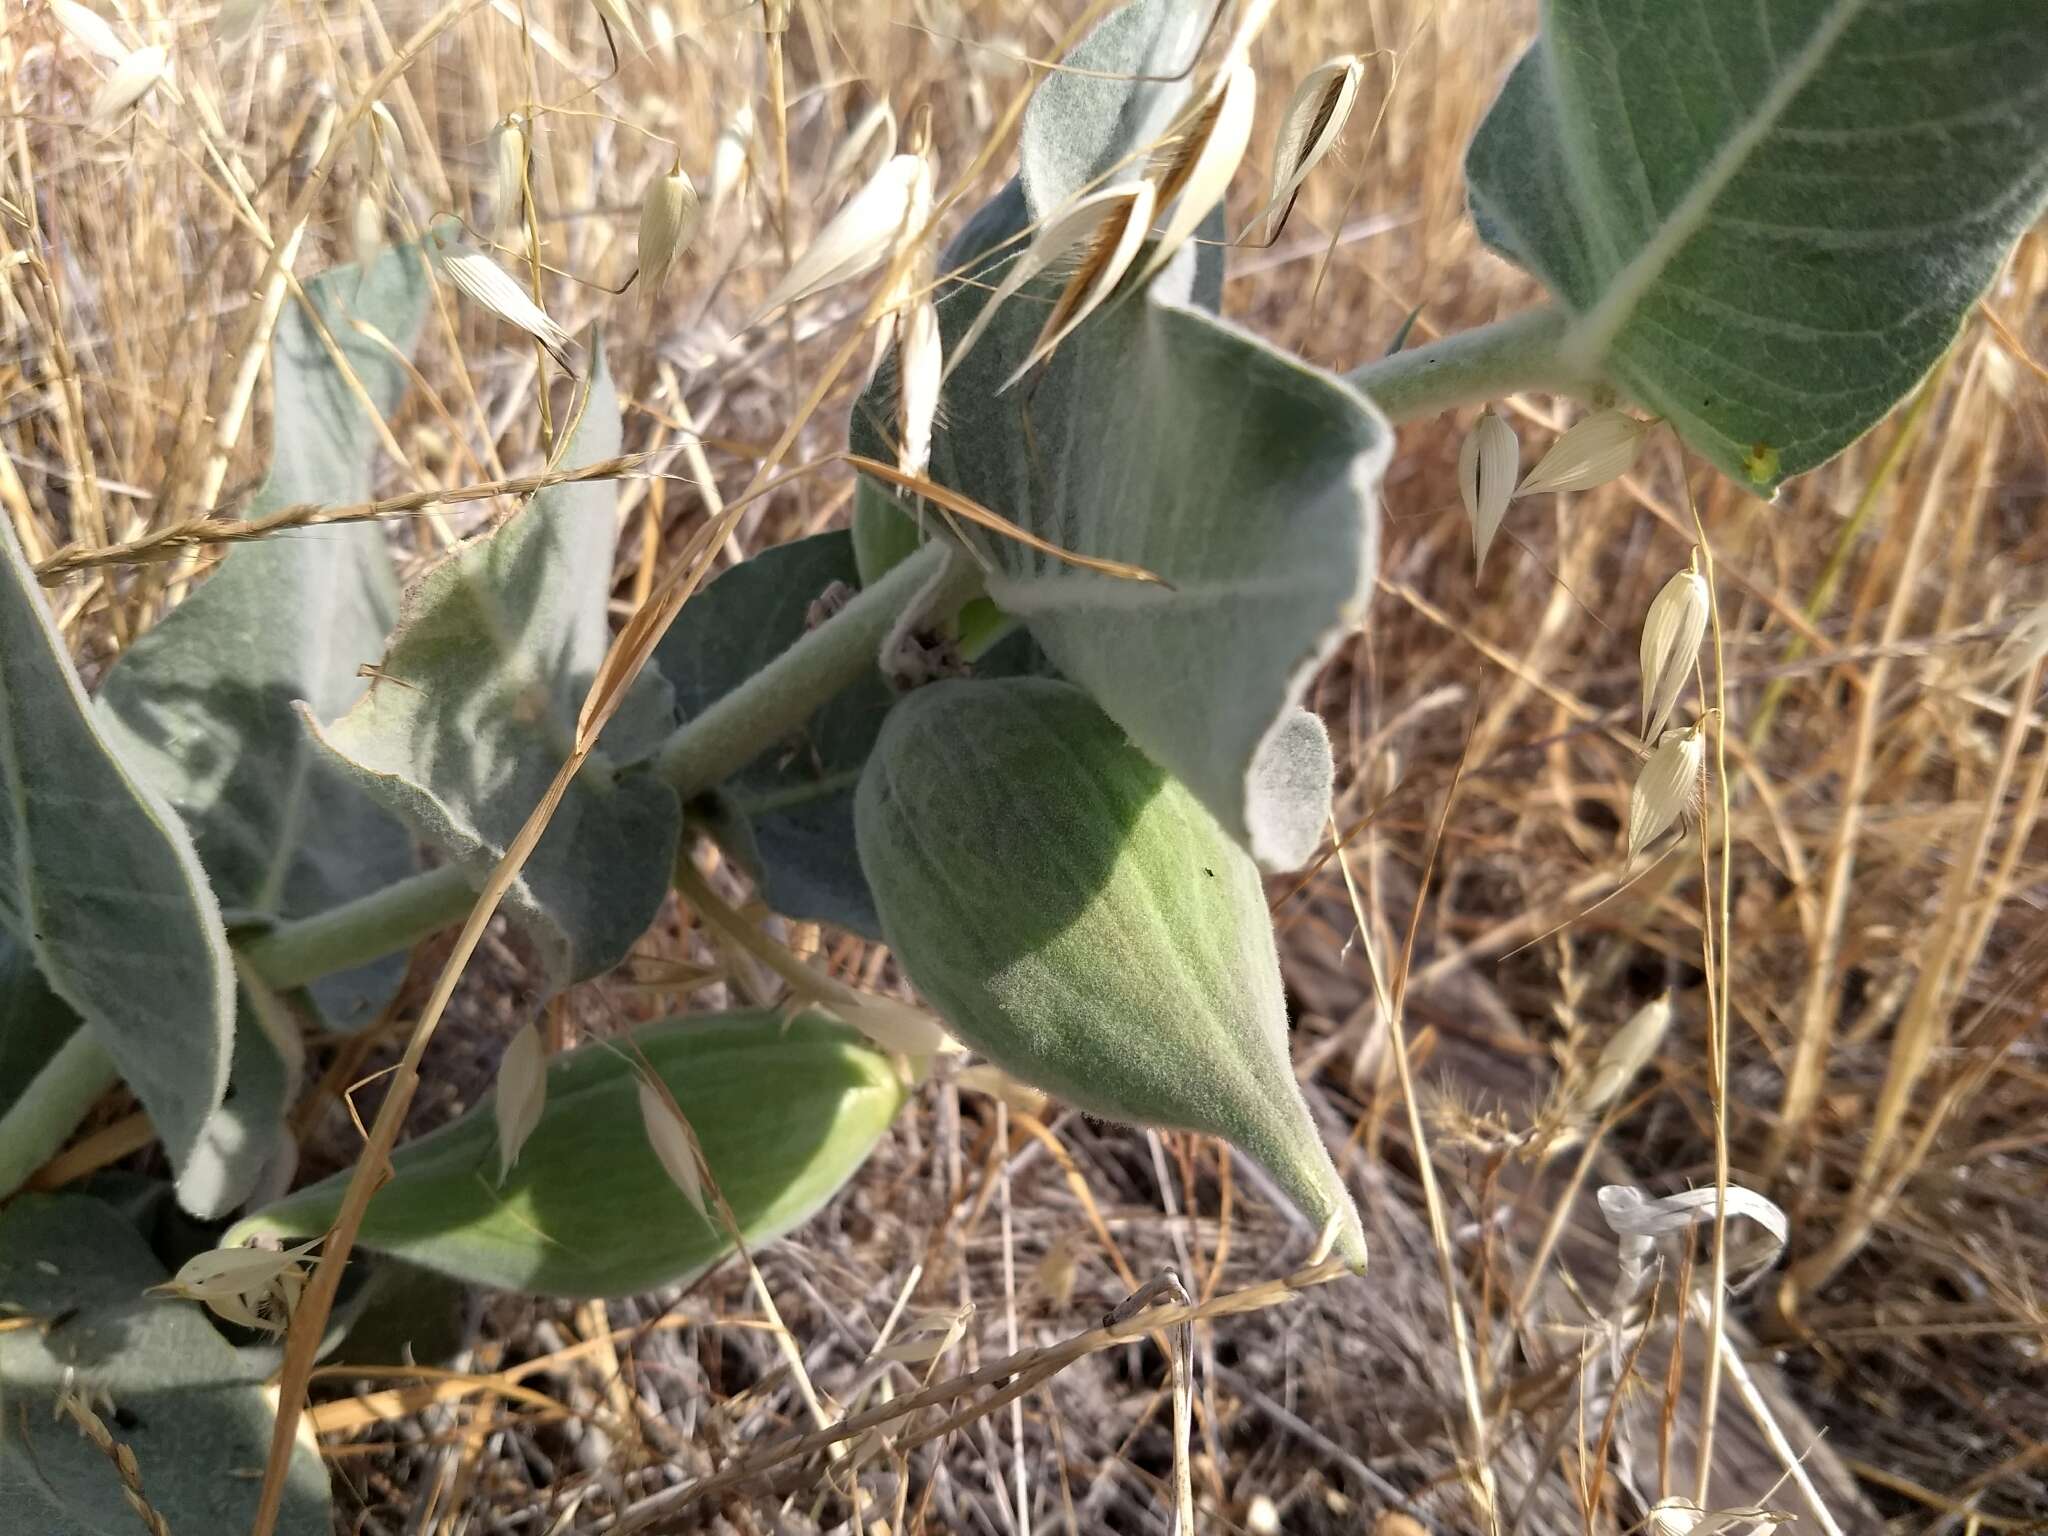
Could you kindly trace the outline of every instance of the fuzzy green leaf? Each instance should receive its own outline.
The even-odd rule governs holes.
[[[607,609],[615,543],[615,494],[609,481],[547,487],[498,528],[443,561],[406,592],[379,683],[319,737],[361,784],[483,883],[570,753],[579,709],[608,645]],[[535,943],[553,986],[585,978],[615,965],[649,924],[665,895],[681,822],[674,791],[643,772],[618,769],[652,750],[674,722],[669,689],[649,670],[640,679],[564,799],[508,897],[508,909]],[[589,402],[559,463],[576,468],[620,453],[620,408],[601,352],[593,347]]]
[[[968,536],[989,562],[988,596],[1027,625],[1060,674],[1083,686],[1149,756],[1186,782],[1228,832],[1270,869],[1298,866],[1318,840],[1329,806],[1328,747],[1296,705],[1317,667],[1365,612],[1377,561],[1377,490],[1392,435],[1373,405],[1343,381],[1287,355],[1197,307],[1214,287],[1213,270],[1186,247],[1142,293],[1126,292],[1069,338],[1046,366],[1004,395],[995,391],[1029,352],[1057,283],[1037,282],[1012,299],[948,382],[932,450],[932,477],[1067,550],[1137,564],[1172,584],[1161,588],[1078,569],[1007,538],[976,530]],[[1014,246],[989,254],[1026,224],[1024,199],[1014,182],[962,234],[942,266],[972,266],[978,281],[951,284],[937,300],[946,345],[958,343]],[[857,451],[892,458],[879,425],[894,420],[884,377],[855,408],[851,434]]]
[[[4,1116],[82,1023],[77,1014],[51,990],[25,949],[0,930],[0,1116]]]
[[[488,1102],[460,1120],[396,1150],[393,1177],[372,1200],[361,1231],[363,1245],[465,1280],[494,1287],[568,1296],[621,1295],[685,1281],[731,1251],[724,1230],[700,1215],[663,1170],[642,1129],[634,1052],[623,1041],[588,1045],[550,1060],[545,1111],[503,1186],[497,1186],[495,1128]],[[810,1014],[786,1022],[771,1011],[676,1019],[636,1031],[633,1039],[671,1090],[700,1144],[707,1166],[751,1244],[786,1232],[817,1210],[864,1161],[904,1100],[905,1090],[891,1062],[842,1025]],[[327,1229],[339,1207],[348,1176],[339,1175],[249,1217],[229,1237],[310,1235]]]
[[[1167,129],[1191,92],[1194,64],[1213,6],[1209,0],[1136,0],[1103,19],[1063,61],[1069,69],[1047,75],[1027,108],[1019,140],[1023,185],[1034,217],[1042,219],[1099,179],[1128,179],[1143,174],[1152,146]]]
[[[30,951],[51,990],[84,1018],[143,1104],[181,1177],[210,1116],[219,1108],[226,1085],[233,1028],[233,986],[222,918],[185,829],[173,809],[116,755],[85,695],[8,519],[0,518],[0,924]],[[194,1209],[216,1208],[212,1191],[180,1188]]]
[[[1515,68],[1475,139],[1466,165],[1473,213],[1488,243],[1541,278],[1576,317],[1565,346],[1579,364],[1604,368],[1635,400],[1671,420],[1695,449],[1759,492],[1833,457],[1905,395],[1938,357],[2048,194],[2048,8],[2009,0],[1764,0],[1745,6],[1703,0],[1552,0],[1540,39]]]
[[[397,587],[382,529],[367,523],[295,531],[233,547],[215,574],[125,653],[102,685],[97,701],[123,757],[160,789],[184,817],[229,922],[272,922],[311,915],[397,881],[415,869],[411,835],[321,754],[294,713],[299,700],[324,724],[341,716],[366,690],[357,668],[378,659],[397,613]],[[272,350],[275,385],[272,468],[247,510],[252,518],[304,503],[350,504],[371,496],[375,429],[303,307],[292,303],[280,317]],[[308,284],[306,293],[379,415],[389,416],[408,385],[405,366],[426,311],[429,281],[416,247],[387,250],[370,268],[339,267]],[[329,1023],[350,1030],[375,1020],[403,977],[405,956],[399,955],[313,983],[310,990]]]
[[[52,1404],[69,1367],[82,1394],[111,1396],[96,1408],[117,1441],[132,1450],[145,1494],[174,1533],[244,1531],[252,1525],[273,1421],[260,1376],[211,1326],[197,1305],[142,1295],[167,1275],[135,1230],[108,1205],[82,1196],[25,1195],[0,1212],[0,1309],[58,1322],[0,1333],[0,1388],[5,1388],[6,1416],[0,1427],[0,1502],[10,1528],[45,1536],[98,1536],[138,1528],[113,1465],[65,1418],[53,1418]],[[290,1464],[278,1530],[293,1536],[323,1536],[329,1527],[327,1476],[315,1450],[301,1443]]]
[[[869,937],[879,937],[879,925],[854,846],[851,793],[894,696],[876,668],[817,711],[798,738],[776,743],[718,789],[714,834],[756,876],[768,905],[788,917],[832,923]],[[806,632],[809,606],[836,581],[854,586],[858,580],[851,536],[840,530],[770,548],[723,573],[686,604],[655,653],[655,663],[674,690],[677,707],[687,721],[766,665]]]

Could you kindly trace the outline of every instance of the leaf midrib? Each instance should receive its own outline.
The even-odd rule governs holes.
[[[1870,0],[1838,0],[1832,12],[1823,19],[1770,88],[1757,109],[1726,140],[1668,216],[1613,279],[1590,311],[1576,323],[1562,345],[1567,359],[1583,367],[1597,366],[1644,296],[1708,218],[1722,193],[1825,63],[1850,26],[1867,7]],[[1546,28],[1544,47],[1554,47],[1551,30]]]

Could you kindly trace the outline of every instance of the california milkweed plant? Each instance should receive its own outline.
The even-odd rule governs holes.
[[[1336,374],[1293,357],[1217,314],[1232,239],[1271,240],[1352,110],[1363,65],[1338,58],[1294,93],[1251,226],[1224,225],[1264,90],[1249,50],[1272,5],[1139,0],[1103,20],[1025,113],[1015,178],[958,221],[915,134],[892,151],[769,297],[773,310],[864,280],[888,350],[850,417],[849,448],[863,469],[852,528],[766,550],[615,640],[608,617],[622,422],[603,335],[573,338],[447,228],[389,249],[365,220],[362,262],[313,279],[276,328],[274,466],[246,516],[368,502],[377,421],[398,407],[435,281],[527,331],[582,381],[545,475],[512,516],[402,589],[374,521],[281,529],[242,543],[87,694],[52,622],[41,571],[0,523],[0,1192],[15,1193],[117,1080],[145,1107],[185,1212],[234,1224],[220,1241],[319,1239],[347,1208],[347,1176],[297,1189],[286,1115],[301,1087],[304,1030],[359,1031],[390,1004],[414,942],[462,918],[499,871],[505,907],[556,993],[619,965],[709,837],[776,912],[886,941],[947,1031],[1012,1075],[1104,1118],[1219,1135],[1263,1166],[1344,1261],[1366,1262],[1358,1218],[1295,1084],[1262,873],[1300,868],[1327,834],[1334,776],[1328,736],[1301,703],[1322,660],[1367,616],[1393,423],[1527,389],[1582,398],[1598,412],[1524,479],[1512,430],[1489,415],[1460,465],[1479,558],[1517,496],[1583,488],[1631,467],[1652,421],[1760,496],[1841,452],[1927,373],[2048,192],[2048,23],[2005,0],[1761,0],[1749,6],[1644,7],[1639,0],[1556,0],[1470,146],[1470,209],[1488,245],[1544,282],[1550,305]],[[509,1061],[493,1107],[408,1145],[344,1241],[476,1284],[587,1297],[669,1284],[806,1218],[862,1164],[944,1044],[930,1017],[795,968],[786,976],[804,1011],[676,1019],[544,1060],[532,1038]],[[0,1216],[0,1301],[83,1309],[63,1332],[0,1331],[0,1380],[19,1393],[183,1394],[197,1418],[157,1415],[136,1444],[173,1529],[236,1528],[254,1494],[207,1469],[262,1460],[261,1378],[193,1311],[159,1307],[125,1336],[113,1326],[164,1273],[113,1207],[85,1196],[16,1194]],[[1676,574],[1643,635],[1646,772],[1625,856],[1636,857],[1685,813],[1703,767],[1701,724],[1678,705],[1707,623],[1708,574]],[[57,1530],[101,1529],[106,1479],[19,1475],[98,1454],[31,1410],[27,1442],[0,1435],[0,1485]],[[639,255],[652,292],[742,177],[751,115],[722,136],[703,207],[680,165],[648,190]],[[298,1249],[241,1292],[218,1261],[184,1290],[243,1322],[282,1328],[305,1289]],[[326,1522],[318,1469],[294,1460],[272,1515],[309,1532]],[[536,842],[528,819],[577,762]]]

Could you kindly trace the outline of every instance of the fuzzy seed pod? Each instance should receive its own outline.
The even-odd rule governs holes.
[[[1461,445],[1458,463],[1460,496],[1473,531],[1476,571],[1483,569],[1484,560],[1512,499],[1519,466],[1519,445],[1514,431],[1490,409],[1483,412]]]
[[[1258,869],[1185,787],[1143,756],[1083,691],[1061,681],[1016,679],[942,682],[914,692],[890,712],[855,796],[857,845],[887,938],[906,972],[960,1038],[1009,1074],[1108,1120],[1197,1131],[1227,1140],[1266,1170],[1317,1227],[1338,1216],[1337,1253],[1357,1268],[1365,1262],[1363,1231],[1292,1075],[1281,974]]]

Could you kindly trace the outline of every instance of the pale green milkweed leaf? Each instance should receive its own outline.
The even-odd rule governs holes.
[[[139,1528],[111,1464],[68,1420],[52,1417],[68,1369],[81,1396],[112,1398],[113,1412],[98,1398],[98,1411],[117,1440],[133,1452],[144,1491],[174,1533],[247,1531],[254,1519],[272,1421],[261,1373],[218,1334],[197,1308],[143,1295],[166,1274],[135,1230],[107,1204],[78,1195],[24,1195],[0,1212],[0,1303],[34,1317],[63,1319],[58,1325],[0,1332],[0,1380],[8,1387],[5,1430],[0,1430],[0,1503],[11,1528],[47,1536],[96,1536]],[[326,1472],[309,1440],[301,1440],[290,1462],[278,1530],[288,1536],[324,1536],[330,1521]]]
[[[359,666],[378,660],[397,611],[397,586],[382,530],[369,523],[293,530],[234,547],[212,576],[125,653],[99,689],[99,711],[123,758],[163,793],[184,818],[229,922],[270,922],[309,916],[395,882],[416,868],[411,835],[318,751],[294,710],[300,700],[323,724],[341,716],[366,690]],[[375,428],[299,304],[281,314],[272,350],[275,378],[272,468],[247,510],[252,518],[304,503],[350,504],[371,496]],[[307,284],[307,293],[375,410],[388,416],[406,390],[405,364],[425,314],[429,282],[415,246],[390,250],[366,269],[340,267]],[[404,955],[313,982],[309,989],[330,1025],[352,1030],[375,1020],[404,976]]]
[[[140,1099],[181,1176],[206,1121],[219,1108],[226,1087],[232,1038],[234,994],[222,917],[185,829],[170,806],[115,754],[87,700],[8,519],[0,518],[0,924],[28,949],[53,991],[82,1016]]]
[[[706,807],[713,836],[755,877],[765,902],[784,916],[833,924],[876,939],[881,929],[854,847],[852,791],[894,697],[877,668],[822,706],[795,738],[773,744],[713,792]],[[703,711],[804,635],[810,605],[837,581],[853,586],[858,580],[851,536],[841,530],[775,546],[722,573],[684,607],[655,652],[654,663],[674,690],[677,707],[687,721]]]
[[[1767,493],[1784,477],[1823,464],[1881,417],[1932,365],[2048,194],[2048,10],[2007,0],[1956,0],[1934,7],[1889,0],[1765,0],[1749,5],[1611,0],[1553,0],[1540,39],[1515,68],[1473,142],[1467,165],[1472,210],[1486,241],[1540,277],[1574,316],[1564,344],[1662,417],[1725,472]]]
[[[180,1201],[196,1213],[215,1217],[287,1187],[297,1159],[297,1143],[285,1118],[297,1100],[302,1084],[304,1049],[297,1021],[283,1003],[253,978],[245,977],[240,991],[227,1093],[220,1107],[206,1121],[179,1177]]]
[[[608,646],[607,607],[615,542],[615,494],[607,481],[548,486],[495,530],[455,552],[407,590],[377,685],[318,737],[361,783],[483,883],[572,750],[579,710]],[[617,768],[650,753],[674,722],[669,689],[651,668],[642,674],[564,799],[507,897],[507,908],[536,944],[552,986],[582,979],[615,965],[647,927],[666,892],[681,819],[674,791],[645,772]],[[601,350],[593,346],[588,403],[558,463],[568,469],[618,456],[620,408]]]
[[[639,1109],[640,1069],[633,1051],[602,1041],[549,1059],[545,1111],[503,1188],[495,1187],[496,1132],[488,1106],[396,1150],[393,1176],[370,1205],[359,1237],[362,1245],[477,1284],[563,1296],[623,1295],[684,1281],[731,1252],[724,1226],[696,1211],[650,1146]],[[791,1020],[763,1011],[678,1019],[636,1030],[634,1040],[667,1085],[696,1136],[705,1166],[750,1244],[787,1232],[821,1207],[869,1155],[907,1095],[891,1061],[843,1025],[810,1014]],[[334,1219],[347,1181],[342,1174],[248,1217],[222,1240],[231,1246],[259,1234],[289,1237],[324,1232]]]
[[[1295,706],[1316,668],[1365,611],[1377,563],[1377,486],[1391,448],[1391,434],[1373,405],[1343,381],[1287,355],[1190,304],[1214,291],[1196,250],[1184,249],[1142,292],[1124,292],[1073,334],[1028,385],[999,398],[995,390],[1031,349],[1053,284],[1035,283],[1008,303],[949,381],[931,454],[931,476],[1064,549],[1141,566],[1171,585],[1138,584],[1071,567],[1012,540],[976,530],[968,535],[991,566],[986,590],[1003,610],[1023,620],[1060,674],[1086,688],[1144,752],[1187,784],[1227,831],[1269,868],[1296,867],[1313,850],[1327,815],[1330,775],[1327,742]],[[968,329],[1013,247],[988,255],[1026,224],[1024,199],[1014,183],[972,221],[942,265],[972,267],[976,282],[953,283],[938,298],[948,346]],[[851,431],[857,451],[888,458],[876,424],[890,422],[886,373],[856,407]]]
[[[1026,110],[1019,143],[1022,182],[1033,219],[1044,219],[1103,177],[1139,175],[1154,146],[1171,127],[1196,82],[1193,66],[1213,7],[1209,0],[1136,0],[1106,16],[1063,61],[1069,68],[1045,76]]]
[[[0,1117],[15,1105],[41,1072],[82,1024],[77,1014],[51,990],[24,948],[0,930]]]

